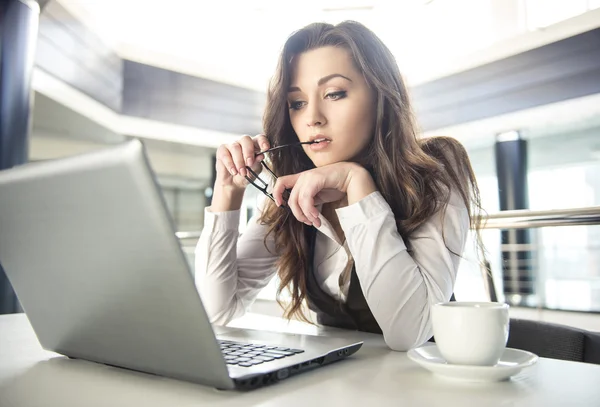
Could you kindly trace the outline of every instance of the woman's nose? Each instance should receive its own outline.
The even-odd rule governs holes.
[[[307,110],[307,125],[310,127],[318,126],[322,126],[326,123],[326,119],[323,113],[319,107],[317,103],[313,103]]]

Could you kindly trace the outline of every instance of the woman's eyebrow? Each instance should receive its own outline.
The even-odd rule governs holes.
[[[349,81],[349,83],[353,81],[349,78],[343,75],[338,73],[334,73],[326,76],[320,79],[317,83],[318,86],[322,86],[325,83],[334,78],[339,77],[340,77]],[[288,89],[288,93],[301,91],[300,87],[294,86],[293,86]]]

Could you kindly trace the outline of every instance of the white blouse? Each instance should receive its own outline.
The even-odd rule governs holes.
[[[339,287],[339,278],[353,257],[363,293],[373,315],[381,328],[386,342],[391,349],[403,351],[420,345],[433,336],[431,320],[431,308],[435,303],[448,301],[452,294],[461,258],[451,252],[462,254],[469,229],[468,212],[460,196],[452,192],[443,220],[440,210],[411,235],[412,256],[408,253],[405,243],[397,230],[392,210],[379,191],[374,192],[356,203],[336,210],[346,241],[341,241],[328,221],[321,214],[315,247],[314,265],[318,283],[323,290],[334,297],[345,301],[349,286],[349,280],[343,287]],[[215,324],[224,325],[233,319],[241,316],[276,273],[275,263],[277,259],[271,235],[267,241],[270,251],[265,247],[264,238],[268,228],[259,222],[260,213],[250,220],[245,232],[239,237],[239,211],[214,213],[206,208],[204,227],[196,248],[195,278],[197,286],[210,319]]]

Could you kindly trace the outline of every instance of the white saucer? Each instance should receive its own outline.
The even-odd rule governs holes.
[[[523,368],[531,366],[537,362],[538,356],[530,352],[510,348],[506,348],[498,364],[491,366],[483,366],[455,365],[447,363],[441,355],[435,344],[428,344],[408,351],[407,356],[413,361],[434,373],[452,379],[476,382],[491,382],[504,380],[520,372]]]

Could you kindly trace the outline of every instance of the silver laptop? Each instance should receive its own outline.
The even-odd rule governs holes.
[[[300,372],[329,364],[355,353],[363,343],[339,338],[287,334],[211,326],[195,285],[191,271],[140,141],[135,140],[99,151],[57,160],[29,164],[0,172],[0,261],[43,348],[71,357],[193,382],[224,389],[248,389],[279,381]]]

